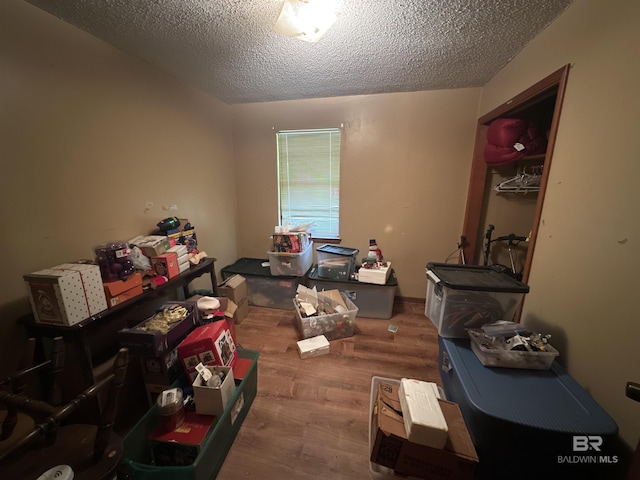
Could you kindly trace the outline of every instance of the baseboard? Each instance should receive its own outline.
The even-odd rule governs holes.
[[[394,297],[394,303],[411,304],[420,304],[424,305],[426,300],[424,298],[416,297],[411,297],[398,296]]]

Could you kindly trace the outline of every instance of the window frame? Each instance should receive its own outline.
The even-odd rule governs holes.
[[[321,240],[331,243],[340,241],[340,185],[342,153],[343,132],[341,128],[333,127],[325,128],[299,129],[280,130],[276,132],[277,195],[278,207],[278,225],[287,224],[287,218],[292,219],[291,212],[296,210],[284,206],[287,200],[303,193],[306,189],[315,186],[320,188],[315,191],[316,200],[323,193],[321,188],[326,188],[329,196],[328,200],[320,207],[324,209],[318,216],[311,215],[302,208],[297,212],[308,213],[302,218],[328,224],[328,231],[321,231],[312,225],[310,230],[315,241]],[[308,177],[305,182],[304,175],[312,175],[313,170],[319,168],[313,165],[315,158],[310,154],[308,159],[303,156],[296,158],[296,148],[305,149],[324,148],[320,139],[312,141],[306,146],[297,146],[289,150],[289,141],[297,136],[310,135],[327,135],[328,142],[326,154],[320,160],[324,164],[326,185],[312,183],[310,179],[315,177]],[[284,184],[289,184],[292,179],[295,187],[287,187],[287,193],[283,192]],[[292,176],[290,172],[292,165],[298,169]],[[310,210],[318,206],[309,201]],[[286,167],[287,173],[285,177],[282,173]],[[311,223],[301,220],[298,224]],[[283,144],[288,146],[283,151]],[[335,210],[335,215],[331,212]]]

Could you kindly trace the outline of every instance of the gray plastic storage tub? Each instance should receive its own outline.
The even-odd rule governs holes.
[[[322,278],[340,281],[346,281],[350,279],[355,270],[356,258],[359,252],[358,249],[329,244],[326,244],[316,248],[318,263],[318,276]]]
[[[513,320],[518,307],[529,290],[528,286],[490,267],[435,263],[428,263],[426,268],[427,282],[425,313],[437,328],[440,336],[447,338],[468,338],[467,328],[480,328],[482,325],[500,320]]]
[[[305,283],[307,277],[293,276],[272,276],[267,259],[241,258],[236,262],[221,269],[221,273],[224,281],[235,274],[243,276],[247,281],[248,299],[249,305],[290,310],[294,309],[292,301],[296,294],[298,285]]]
[[[311,289],[315,286],[318,290],[327,290],[336,289],[344,293],[358,308],[360,317],[373,318],[388,319],[392,317],[393,308],[395,293],[397,286],[397,279],[394,271],[392,269],[387,283],[383,285],[369,284],[353,280],[347,281],[339,281],[322,278],[318,275],[318,269],[315,265],[309,273],[308,280],[308,285]]]

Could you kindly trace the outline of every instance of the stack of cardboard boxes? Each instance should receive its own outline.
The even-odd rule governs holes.
[[[478,458],[475,449],[460,410],[457,404],[438,398],[436,385],[409,379],[396,380],[373,377],[371,391],[370,468],[374,473],[391,477],[396,473],[406,478],[426,478],[441,480],[473,480]],[[426,401],[426,397],[431,397],[431,401]]]

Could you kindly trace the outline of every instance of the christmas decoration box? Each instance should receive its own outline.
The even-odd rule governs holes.
[[[178,346],[178,353],[184,369],[191,382],[193,382],[197,376],[196,366],[200,363],[204,365],[211,365],[228,366],[233,368],[237,361],[238,353],[226,321],[218,321],[195,328]]]
[[[51,268],[38,271],[23,276],[27,288],[32,309],[36,322],[41,323],[72,326],[107,309],[107,305],[99,268],[97,265],[77,263],[66,263]]]
[[[368,283],[380,285],[385,285],[389,278],[391,271],[391,263],[387,262],[385,266],[380,265],[372,268],[361,267],[358,272],[358,281],[365,283]]]

